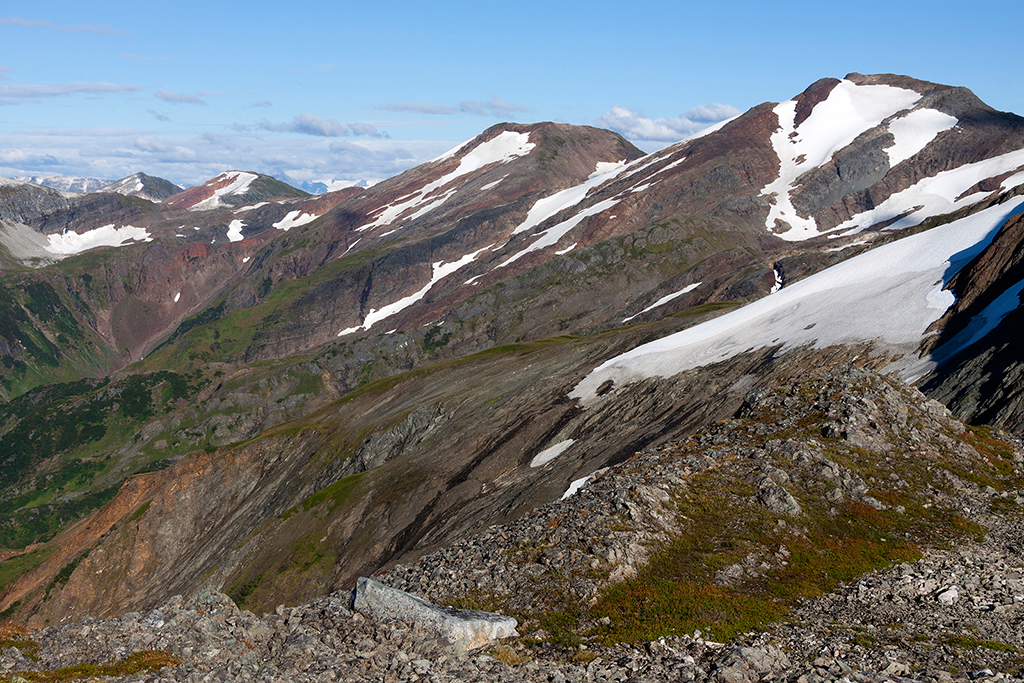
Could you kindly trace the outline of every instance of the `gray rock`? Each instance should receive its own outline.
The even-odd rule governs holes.
[[[406,592],[386,586],[369,578],[362,577],[357,580],[353,604],[354,610],[376,621],[402,621],[415,624],[434,631],[454,645],[470,650],[482,647],[497,639],[516,636],[517,621],[513,618],[487,612],[471,610],[462,610],[434,604]]]
[[[782,487],[769,480],[769,483],[763,486],[757,496],[758,502],[773,512],[780,514],[786,514],[792,516],[796,516],[802,513],[802,509],[799,504],[788,491]]]
[[[959,598],[959,594],[956,586],[951,586],[938,594],[936,599],[941,603],[947,605],[953,605]]]

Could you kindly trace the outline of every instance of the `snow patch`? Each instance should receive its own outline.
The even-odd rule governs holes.
[[[1018,186],[1019,185],[1024,184],[1024,173],[1018,173],[1005,179],[1001,184],[1001,189],[1008,190]]]
[[[574,480],[560,498],[560,500],[566,500],[584,487],[593,479],[608,471],[609,468],[602,468],[582,478]]]
[[[888,368],[905,376],[921,370],[914,354],[926,330],[952,304],[952,294],[942,289],[944,279],[958,270],[984,248],[1007,217],[1024,203],[1024,198],[1015,198],[1003,205],[997,205],[973,215],[862,253],[728,314],[636,348],[595,368],[569,395],[588,403],[596,400],[596,389],[609,378],[619,385],[650,377],[668,377],[689,369],[705,366],[751,350],[778,344],[785,350],[811,344],[818,349],[835,344],[875,340],[885,350],[906,356]]]
[[[338,333],[338,337],[362,330],[368,330],[376,323],[398,313],[421,300],[436,283],[472,262],[478,255],[494,246],[493,244],[472,253],[465,255],[456,261],[449,263],[441,261],[432,264],[432,278],[421,290],[400,299],[380,309],[370,309],[361,325],[344,329]]]
[[[178,292],[174,297],[173,301],[176,303],[180,300],[180,292]]]
[[[309,223],[318,218],[318,214],[304,213],[300,210],[293,210],[279,221],[272,224],[274,228],[286,231],[293,227],[300,226]]]
[[[797,128],[795,124],[797,101],[793,100],[781,103],[774,108],[780,127],[770,136],[771,143],[780,161],[779,177],[762,189],[761,195],[774,198],[766,222],[767,231],[775,233],[777,221],[789,224],[790,229],[777,235],[788,241],[797,241],[812,238],[819,234],[815,219],[798,216],[790,196],[801,175],[830,161],[834,153],[849,145],[858,135],[880,124],[885,119],[911,106],[922,98],[917,92],[886,85],[859,85],[843,80],[833,89],[825,100],[817,104],[809,116]]]
[[[506,178],[508,177],[508,173],[500,178],[496,181],[489,183],[485,185],[480,188],[481,191],[486,191],[495,187],[499,184]]]
[[[913,111],[905,116],[893,120],[889,125],[889,130],[895,138],[895,145],[886,149],[889,159],[890,167],[894,167],[901,162],[914,156],[926,146],[940,133],[952,128],[958,123],[958,119],[937,110],[924,108]]]
[[[229,226],[227,236],[230,242],[242,241],[244,238],[242,232],[242,228],[245,227],[245,223],[238,219],[234,219]]]
[[[224,205],[221,197],[245,194],[248,190],[249,186],[258,176],[252,173],[235,171],[222,174],[205,184],[209,185],[222,182],[229,182],[225,186],[213,190],[213,195],[190,207],[190,211],[213,209]]]
[[[620,201],[619,197],[601,201],[540,233],[539,238],[527,247],[500,264],[496,268],[504,267],[510,264],[529,253],[538,250],[557,244],[560,239],[585,219],[591,216],[596,215],[616,205]]]
[[[986,197],[990,193],[977,193],[958,199],[962,194],[982,180],[1015,171],[1024,165],[1024,150],[1017,150],[1007,154],[968,164],[922,179],[912,186],[891,196],[874,208],[857,215],[832,229],[843,232],[843,236],[855,234],[876,224],[902,217],[887,226],[886,230],[896,230],[913,226],[930,217],[953,212]],[[918,207],[908,214],[907,207]],[[1024,183],[1024,172],[1019,176]]]
[[[555,254],[560,256],[566,254],[570,252],[578,246],[578,242],[577,242],[562,250],[556,251]]]
[[[74,231],[67,231],[62,233],[47,235],[48,244],[45,248],[48,252],[65,256],[78,254],[94,248],[105,246],[119,247],[127,245],[130,241],[153,241],[147,229],[130,226],[116,227],[111,224],[79,234]]]
[[[270,202],[263,201],[255,204],[241,207],[235,210],[234,213],[240,213],[250,211],[270,204]]]
[[[532,468],[540,467],[552,461],[564,452],[576,442],[572,438],[558,443],[538,453],[531,461],[530,466]]]
[[[681,290],[665,296],[635,315],[626,318],[621,322],[624,324],[636,318],[677,298],[695,289],[703,283],[698,282],[689,285]]]
[[[623,166],[597,176],[592,175],[588,180],[576,186],[557,192],[534,203],[523,222],[513,230],[512,235],[528,231],[562,211],[576,205],[586,197],[590,190],[597,187],[615,177],[629,166]]]
[[[587,178],[590,179],[609,173],[625,166],[626,160],[625,159],[615,162],[597,162],[596,164],[595,171],[591,173]]]
[[[379,216],[373,221],[356,229],[358,231],[389,225],[403,214],[426,201],[431,202],[430,208],[417,212],[416,217],[439,206],[451,196],[453,190],[439,200],[429,197],[434,191],[440,189],[462,176],[494,163],[506,163],[518,157],[528,154],[537,145],[529,142],[530,134],[505,131],[494,138],[479,145],[461,159],[458,167],[440,178],[429,183],[412,194],[393,203],[380,208],[375,213],[379,212]]]

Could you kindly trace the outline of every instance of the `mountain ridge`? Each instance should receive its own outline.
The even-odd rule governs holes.
[[[12,558],[23,578],[2,588],[0,607],[34,623],[155,608],[176,594],[214,587],[253,609],[268,610],[346,588],[357,576],[438,552],[495,524],[516,524],[597,472],[716,429],[710,423],[750,419],[749,407],[773,395],[777,412],[796,405],[800,373],[838,367],[901,368],[936,397],[956,389],[967,399],[948,399],[958,416],[994,415],[1005,429],[1020,430],[1015,387],[1019,220],[1024,173],[1024,119],[988,109],[967,91],[896,75],[850,76],[816,82],[789,101],[763,104],[697,138],[643,156],[613,132],[561,124],[498,124],[437,159],[377,185],[311,197],[246,195],[257,174],[230,171],[174,203],[108,194],[72,200],[17,186],[0,194],[4,236],[35,234],[48,245],[105,228],[113,207],[123,214],[109,226],[138,236],[34,269],[12,263],[1,275],[11,327],[0,329],[7,403],[0,414],[0,439],[29,433],[45,414],[80,421],[0,493],[12,519],[1,531],[33,550]],[[875,392],[858,404],[859,378],[817,399],[812,429],[848,459],[875,452],[872,472],[840,491],[865,516],[924,504],[885,483],[895,445],[873,451],[880,436],[870,430],[874,414],[882,381],[866,370]],[[964,480],[957,456],[1012,478],[1013,460],[982,431],[963,431],[936,404],[914,398],[908,409],[942,423],[943,466]],[[108,495],[106,506],[68,527],[82,512],[67,505],[83,492]],[[737,478],[778,508],[790,500],[749,472]],[[948,362],[938,353],[963,330],[986,332]],[[998,362],[1008,369],[993,393],[982,370]],[[102,381],[47,385],[46,379],[74,380],[93,372]],[[45,510],[49,526],[28,524],[33,509]],[[773,480],[802,506],[804,494]],[[112,573],[132,580],[105,585]]]

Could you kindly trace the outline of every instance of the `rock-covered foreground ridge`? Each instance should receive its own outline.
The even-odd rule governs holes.
[[[749,682],[758,681],[1008,680],[1020,677],[1024,661],[1024,535],[1020,528],[1022,450],[986,430],[969,430],[914,390],[866,369],[849,366],[816,372],[775,387],[752,391],[735,418],[709,427],[692,438],[639,454],[595,477],[572,496],[375,578],[439,604],[493,609],[517,618],[521,635],[473,652],[407,622],[374,621],[350,610],[350,591],[260,617],[239,609],[224,595],[204,588],[191,598],[175,597],[154,611],[40,629],[0,648],[0,677],[91,662],[119,661],[142,650],[162,651],[181,660],[173,667],[116,679],[136,681],[667,681]]]

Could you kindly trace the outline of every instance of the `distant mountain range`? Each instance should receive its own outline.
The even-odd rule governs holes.
[[[33,447],[7,461],[0,499],[12,520],[0,529],[0,545],[19,549],[52,536],[59,548],[0,593],[0,606],[35,622],[148,608],[206,582],[255,610],[303,600],[399,560],[407,560],[559,498],[575,480],[736,413],[747,394],[808,369],[856,361],[915,382],[966,421],[983,420],[1013,431],[1024,427],[1017,380],[1023,358],[1013,341],[1019,323],[1021,206],[1024,202],[1024,118],[990,109],[968,90],[891,74],[819,80],[789,101],[763,104],[694,138],[647,156],[615,132],[563,123],[497,124],[437,159],[377,184],[315,195],[255,172],[232,170],[187,190],[141,173],[75,197],[35,184],[0,181],[0,362],[0,452],[31,437]],[[74,560],[82,563],[60,590],[43,589]],[[138,577],[122,586],[98,588],[110,571]]]
[[[44,176],[20,176],[12,179],[21,182],[30,183],[72,193],[109,192],[117,192],[121,194],[144,197],[153,201],[159,201],[183,189],[167,180],[139,172],[117,181],[87,177],[54,175]],[[365,180],[305,180],[297,185],[299,189],[310,194],[321,194],[351,187],[369,187],[375,183]]]
[[[13,179],[18,181],[35,184],[56,189],[65,192],[84,193],[100,191],[114,181],[104,179],[85,177],[51,175],[49,176],[22,176]]]

